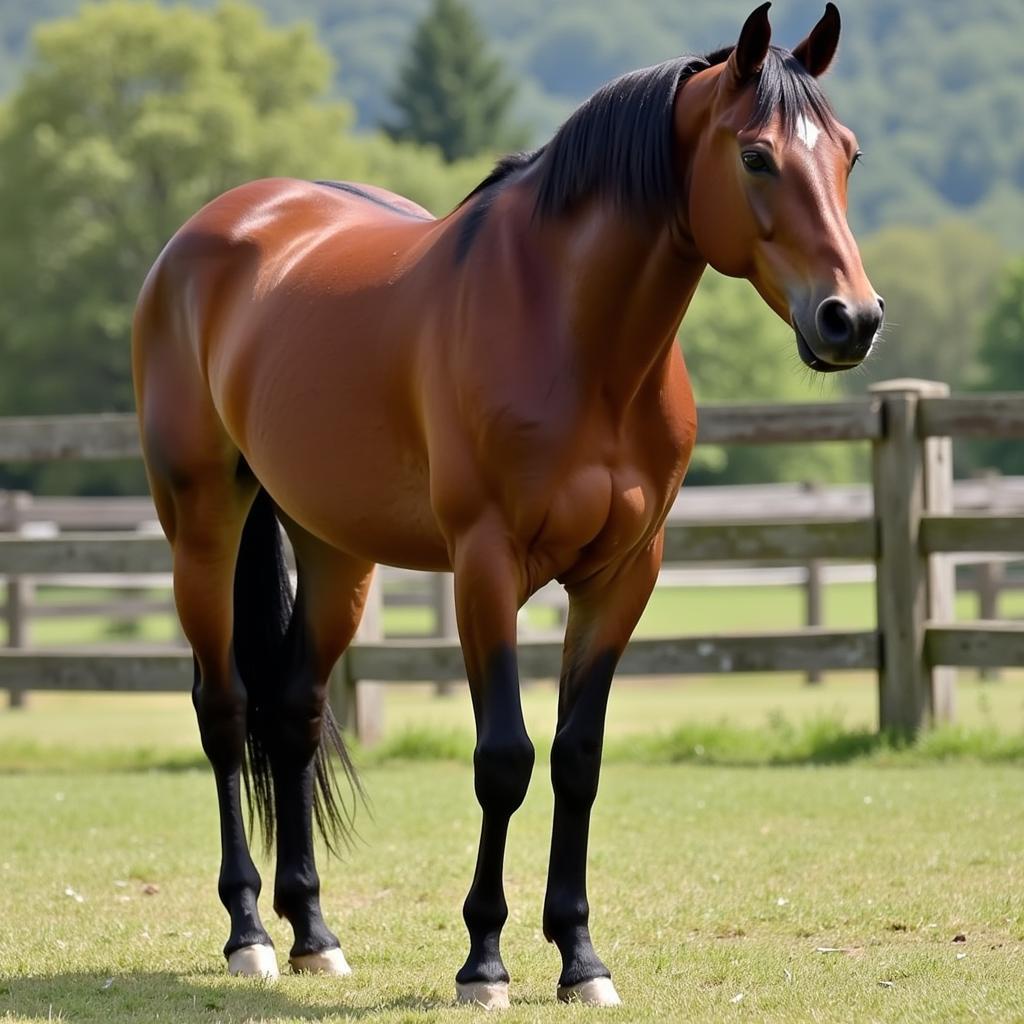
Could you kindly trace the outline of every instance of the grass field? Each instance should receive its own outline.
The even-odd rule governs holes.
[[[874,677],[861,673],[830,675],[816,688],[795,674],[619,682],[612,693],[605,769],[592,838],[591,895],[595,941],[613,971],[626,1006],[599,1015],[622,1021],[1024,1021],[1024,673],[983,684],[964,671],[960,685],[960,724],[905,748],[877,738]],[[452,1005],[453,977],[466,951],[459,907],[473,871],[478,818],[469,763],[472,718],[465,689],[439,700],[428,686],[385,689],[387,735],[380,749],[359,752],[373,813],[360,812],[360,839],[348,857],[324,864],[324,906],[357,973],[347,981],[284,977],[274,986],[226,978],[220,953],[227,923],[216,897],[217,829],[213,785],[202,760],[189,695],[31,694],[25,710],[0,712],[0,1021],[201,1022],[379,1021],[383,1024],[474,1020],[479,1012]],[[523,692],[527,722],[541,755],[529,798],[512,825],[506,875],[511,914],[503,946],[514,981],[508,1022],[580,1020],[596,1012],[554,1004],[558,957],[539,932],[551,804],[545,759],[555,715],[555,689],[541,682]],[[799,625],[802,597],[795,587],[761,591],[714,588],[658,595],[640,628],[646,634],[765,629]],[[829,587],[827,624],[862,628],[874,622],[870,587]],[[70,638],[63,623],[39,623],[40,640],[83,643],[108,636],[103,622],[83,620]],[[290,941],[281,921],[267,920],[283,961]],[[148,639],[167,639],[171,626],[160,619],[142,628]],[[426,625],[402,610],[390,627],[415,630]],[[1003,614],[1024,613],[1008,595]],[[970,598],[961,598],[961,617],[973,614]]]
[[[1020,769],[962,764],[909,769],[872,767],[751,769],[610,765],[606,770],[592,841],[591,891],[595,940],[614,973],[626,1006],[600,1016],[623,1021],[1007,1021],[1024,1019],[1024,815]],[[452,1006],[452,977],[465,952],[459,907],[472,872],[477,823],[468,768],[457,764],[395,765],[368,772],[375,817],[361,816],[362,841],[344,861],[326,865],[323,904],[357,972],[347,981],[284,977],[275,987],[224,977],[219,951],[226,925],[215,894],[217,835],[212,785],[203,772],[58,776],[39,774],[3,779],[0,807],[6,834],[0,872],[4,892],[0,955],[0,1020],[25,1021],[466,1021],[478,1012]],[[501,1017],[509,1022],[579,1020],[595,1012],[554,1004],[557,955],[541,938],[539,923],[551,801],[543,770],[538,771],[527,803],[513,822],[506,876],[511,915],[503,944],[513,979],[513,1009]],[[290,942],[281,921],[267,921],[282,955]]]

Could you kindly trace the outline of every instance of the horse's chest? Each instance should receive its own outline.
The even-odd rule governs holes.
[[[650,537],[662,517],[666,501],[665,489],[639,468],[592,465],[568,474],[553,497],[542,527],[531,546],[531,559],[539,575],[547,578],[582,575],[627,556]]]

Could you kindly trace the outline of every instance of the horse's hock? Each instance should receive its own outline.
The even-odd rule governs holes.
[[[822,404],[711,406],[701,409],[699,443],[870,442],[873,452],[874,513],[749,521],[671,522],[666,530],[666,565],[733,562],[872,562],[876,565],[878,629],[858,631],[812,628],[757,634],[634,640],[623,657],[623,675],[669,675],[764,671],[877,670],[879,685],[879,718],[883,727],[907,730],[954,716],[954,666],[993,667],[1024,666],[1024,626],[1000,620],[956,626],[952,615],[953,572],[948,555],[972,552],[1024,553],[1024,517],[999,513],[951,514],[952,437],[1024,437],[1024,393],[950,397],[946,385],[908,379],[877,384],[867,398]],[[88,532],[28,530],[23,521],[30,500],[9,496],[0,523],[0,571],[7,579],[8,646],[0,651],[0,686],[17,695],[29,690],[184,691],[191,685],[191,657],[181,648],[45,649],[28,645],[32,581],[38,577],[106,574],[141,578],[170,570],[166,541],[148,531],[120,529]],[[368,738],[380,729],[380,686],[397,682],[458,683],[465,679],[461,653],[452,634],[450,609],[439,635],[429,640],[384,640],[372,603],[361,634],[334,673],[334,702],[352,728]],[[0,458],[7,462],[127,458],[139,455],[133,416],[102,416],[0,419]],[[525,641],[519,649],[523,678],[556,676],[561,643]],[[445,587],[437,587],[437,602],[444,601]]]

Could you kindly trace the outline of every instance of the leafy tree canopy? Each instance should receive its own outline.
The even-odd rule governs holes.
[[[708,269],[685,318],[678,336],[698,403],[747,401],[776,402],[822,401],[835,394],[839,387],[835,377],[825,378],[810,371],[798,357],[793,329],[776,316],[747,282],[723,277]],[[793,445],[708,447],[698,444],[688,479],[702,483],[760,482],[784,479],[825,481],[847,479],[863,469],[857,452],[849,445]]]
[[[998,277],[1007,257],[998,240],[965,220],[945,221],[933,229],[897,225],[880,231],[863,241],[861,251],[872,285],[886,300],[886,325],[882,340],[860,374],[844,375],[843,384],[849,390],[860,390],[871,381],[897,377],[923,377],[947,382],[956,390],[971,386],[978,374],[980,327],[993,298]]]
[[[230,0],[209,11],[117,0],[85,7],[73,18],[46,23],[37,30],[34,55],[20,87],[0,109],[0,275],[4,282],[0,311],[0,414],[131,410],[128,336],[134,302],[145,273],[173,232],[207,200],[241,182],[271,175],[366,180],[390,184],[430,207],[446,210],[484,174],[487,162],[447,169],[436,154],[377,138],[352,137],[352,114],[347,104],[325,100],[333,67],[308,27],[272,29],[261,11]]]
[[[488,54],[486,41],[471,10],[459,0],[436,0],[416,27],[391,96],[397,116],[385,123],[388,134],[397,139],[438,146],[447,162],[516,146],[520,140],[507,121],[516,88],[506,77],[500,59]]]

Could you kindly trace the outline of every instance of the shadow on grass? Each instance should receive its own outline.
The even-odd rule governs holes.
[[[409,996],[360,1002],[358,992],[347,996],[340,979],[337,998],[316,1005],[293,990],[300,980],[271,983],[219,976],[183,976],[168,972],[140,972],[112,975],[76,973],[23,977],[0,981],[0,1020],[9,1017],[29,1021],[151,1022],[157,1019],[231,1022],[288,1020],[321,1020],[332,1017],[356,1020],[374,1017],[387,1010],[427,1012],[454,1006],[454,1001]]]

